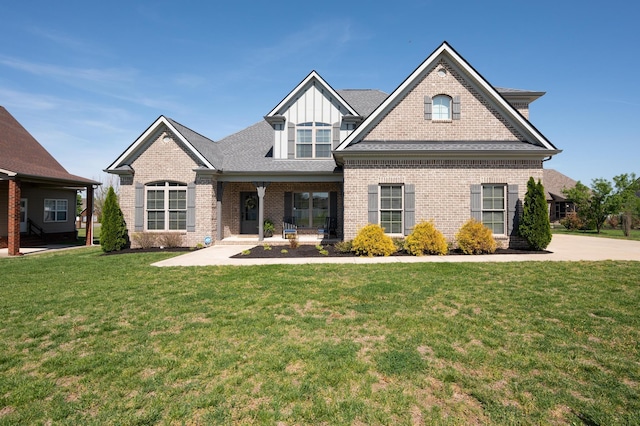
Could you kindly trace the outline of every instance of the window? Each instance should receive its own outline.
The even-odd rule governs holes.
[[[44,222],[67,222],[68,200],[62,199],[44,199]]]
[[[380,224],[387,234],[403,234],[403,185],[380,185]]]
[[[164,182],[147,185],[146,198],[147,230],[186,230],[187,214],[187,193],[186,186],[178,183],[170,182]]]
[[[331,136],[332,132],[332,128],[331,124],[319,122],[307,122],[298,124],[296,130],[296,158],[327,158],[331,157],[332,140]]]
[[[450,97],[445,95],[438,95],[433,98],[433,103],[432,120],[451,120],[451,106],[452,102]]]
[[[482,223],[490,229],[491,229],[494,234],[506,234],[505,227],[505,185],[482,185]]]
[[[303,193],[293,193],[293,213],[297,225],[301,227],[319,227],[324,225],[326,217],[329,216],[329,192],[303,192]]]

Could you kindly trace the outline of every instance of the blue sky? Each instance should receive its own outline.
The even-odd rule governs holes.
[[[640,67],[640,3],[628,1],[456,1],[343,2],[255,1],[214,2],[124,1],[26,1],[3,4],[0,31],[0,103],[73,174],[104,181],[103,172],[161,113],[216,141],[260,120],[314,68],[334,89],[371,88],[391,93],[444,39],[494,86],[548,92],[531,105],[530,120],[562,152],[544,165],[588,184],[595,178],[633,172],[640,175],[640,85],[637,78]]]

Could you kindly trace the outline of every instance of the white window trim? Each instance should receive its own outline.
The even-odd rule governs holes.
[[[385,234],[391,236],[397,236],[401,237],[404,236],[404,227],[405,213],[404,215],[405,207],[405,193],[403,184],[392,184],[387,183],[383,184],[378,184],[378,223],[382,228],[382,211],[399,211],[401,219],[400,224],[400,232],[394,233],[385,231]],[[401,199],[402,205],[400,209],[382,209],[382,187],[399,187],[401,190]]]
[[[492,231],[493,235],[501,236],[505,236],[507,233],[507,195],[508,193],[506,184],[496,183],[486,183],[481,185],[481,209],[480,213],[482,218],[484,216],[484,212],[503,212],[503,231],[500,233],[493,233],[493,228]],[[484,187],[502,187],[503,193],[503,209],[493,209],[485,208],[484,203]]]
[[[187,195],[187,185],[179,182],[169,181],[157,182],[145,185],[144,195],[145,199],[144,204],[144,226],[145,232],[183,232],[187,231],[186,218],[188,208],[186,199]],[[169,209],[169,191],[184,191],[185,195],[185,209]],[[164,196],[163,200],[164,204],[164,209],[149,209],[148,204],[148,197],[149,191],[164,191]],[[165,213],[163,229],[149,229],[148,213],[152,211],[162,211]],[[185,211],[185,227],[180,229],[170,229],[170,212],[174,211]]]
[[[437,122],[452,122],[453,112],[453,99],[450,95],[440,94],[432,97],[432,121]],[[437,118],[436,116],[440,112],[436,113],[436,99],[448,99],[448,116],[445,118]]]
[[[333,132],[333,127],[330,123],[318,122],[312,122],[298,123],[295,128],[295,159],[330,159],[333,146],[332,136]],[[311,143],[306,142],[304,143],[299,142],[298,135],[298,130],[311,130]],[[298,156],[298,147],[301,145],[311,145],[311,157]],[[329,130],[329,141],[318,144],[317,141],[317,135],[319,130]],[[318,157],[316,154],[318,145],[325,145],[329,147],[329,156]]]
[[[48,198],[44,200],[44,213],[43,222],[48,223],[63,223],[69,221],[69,203],[67,199],[54,199]],[[58,220],[57,217],[59,212],[65,212],[65,220]],[[47,210],[47,202],[54,202],[54,210]],[[54,220],[47,220],[47,212],[53,212]],[[58,203],[64,203],[65,205],[64,209],[58,208]]]

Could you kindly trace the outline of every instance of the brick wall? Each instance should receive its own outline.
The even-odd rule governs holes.
[[[518,185],[519,197],[522,201],[526,192],[526,183],[531,175],[537,180],[542,178],[542,162],[538,160],[432,160],[425,159],[399,160],[346,160],[344,167],[344,218],[344,240],[354,239],[359,229],[366,225],[368,220],[368,185],[386,183],[415,184],[415,206],[416,224],[421,220],[433,220],[436,226],[448,240],[453,240],[455,234],[466,220],[470,219],[470,187],[474,184],[493,183]],[[509,244],[508,238],[503,238],[503,244]],[[512,245],[518,245],[522,242],[514,240]]]
[[[491,101],[485,98],[459,75],[454,67],[443,60],[428,73],[416,85],[382,120],[364,139],[374,141],[388,140],[409,141],[439,140],[444,141],[516,141],[524,139],[511,124],[502,118]],[[424,95],[433,97],[441,94],[452,96],[460,96],[461,106],[461,119],[446,121],[424,120]],[[444,77],[439,76],[437,72],[442,67],[447,71]]]
[[[196,182],[196,232],[177,231],[182,237],[182,246],[191,247],[204,242],[204,238],[208,236],[215,240],[215,191],[216,181],[212,176],[198,174],[192,170],[202,165],[200,160],[178,141],[178,138],[165,131],[160,131],[152,136],[150,144],[143,153],[132,162],[131,166],[134,170],[134,176],[122,176],[120,182],[119,201],[130,235],[134,232],[135,198],[135,183],[139,182],[144,185],[155,182],[172,181],[186,184]],[[165,142],[163,138],[168,135],[172,137],[171,141]]]

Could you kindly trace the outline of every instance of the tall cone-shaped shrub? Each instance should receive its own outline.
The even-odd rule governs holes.
[[[523,215],[519,227],[519,232],[522,237],[526,239],[531,249],[538,250],[544,250],[550,244],[552,236],[551,233],[548,209],[543,186],[540,181],[536,184],[534,178],[530,177],[527,186],[523,209]]]
[[[100,238],[100,244],[103,251],[108,252],[120,250],[129,246],[128,234],[122,211],[121,210],[113,187],[109,187],[104,203],[102,216],[102,220]]]

